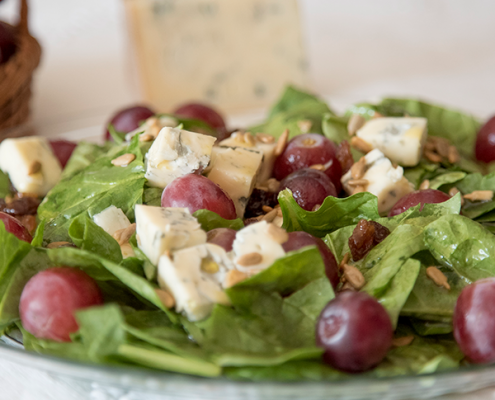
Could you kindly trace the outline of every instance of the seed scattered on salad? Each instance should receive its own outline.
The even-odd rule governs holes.
[[[363,127],[366,122],[365,118],[359,114],[353,114],[350,118],[347,126],[348,134],[351,136],[355,135],[358,130]]]
[[[123,167],[127,167],[131,162],[135,160],[136,156],[135,155],[131,153],[127,153],[120,156],[112,160],[111,162],[114,166]]]
[[[249,275],[240,271],[236,270],[230,270],[227,274],[225,278],[224,287],[229,288],[249,278]]]
[[[451,288],[448,282],[447,278],[438,268],[434,266],[431,266],[426,269],[426,273],[429,278],[438,286],[442,286],[448,290],[452,289]]]
[[[477,190],[463,196],[463,198],[474,202],[488,201],[493,199],[494,193],[492,190]]]
[[[39,161],[35,160],[30,165],[28,171],[28,175],[33,175],[41,171],[42,167],[42,165]]]
[[[270,144],[274,143],[275,139],[273,136],[262,133],[256,133],[256,139],[262,143],[269,144]]]
[[[75,247],[72,243],[64,241],[61,241],[57,242],[52,242],[47,245],[47,247],[48,249],[52,249],[66,247]]]
[[[140,135],[139,140],[142,142],[149,142],[153,140],[154,140],[155,137],[152,134],[146,133]]]
[[[426,179],[420,184],[419,189],[421,190],[425,190],[430,188],[430,181],[427,179]]]
[[[368,153],[373,150],[373,146],[364,140],[356,136],[353,136],[350,141],[350,145],[363,153]]]
[[[248,266],[255,265],[259,264],[262,260],[262,258],[263,258],[261,254],[256,252],[253,252],[245,254],[237,258],[236,263],[242,266]]]
[[[311,130],[313,124],[311,120],[301,120],[297,122],[297,124],[302,134],[303,133],[309,133]]]
[[[347,264],[342,265],[343,273],[343,277],[347,283],[349,283],[354,289],[359,290],[365,286],[366,281],[361,271],[354,266]]]
[[[392,346],[395,347],[404,347],[409,345],[414,341],[415,337],[412,335],[407,335],[409,336],[405,336],[394,338],[392,342]]]
[[[278,157],[279,156],[283,153],[286,147],[288,140],[289,134],[289,130],[285,129],[277,141],[276,146],[274,150],[274,155]]]

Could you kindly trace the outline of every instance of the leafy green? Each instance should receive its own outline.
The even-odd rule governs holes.
[[[327,197],[321,206],[317,211],[307,211],[301,208],[294,199],[290,190],[287,189],[279,193],[278,199],[283,213],[284,227],[288,232],[303,230],[317,237],[321,237],[340,228],[357,223],[362,219],[375,219],[379,218],[377,206],[377,197],[367,192],[360,193],[346,198]]]
[[[350,136],[347,129],[348,119],[347,117],[342,117],[336,116],[330,113],[326,113],[323,118],[322,125],[323,134],[329,139],[338,144],[345,140],[350,140]]]
[[[0,198],[4,198],[11,193],[11,186],[10,181],[8,175],[7,175],[1,171],[0,172]]]
[[[85,142],[79,142],[78,145],[73,152],[62,174],[62,179],[68,179],[89,166],[100,157],[107,154],[110,149],[119,148],[114,142],[107,142],[101,146],[93,143]]]
[[[216,213],[209,210],[203,209],[204,210],[199,210],[193,213],[194,216],[198,221],[200,223],[203,230],[208,231],[217,228],[229,228],[235,230],[239,230],[243,228],[244,224],[242,220],[238,218],[234,220],[228,220],[221,217]]]
[[[160,207],[161,205],[161,198],[163,191],[163,189],[159,188],[145,187],[143,195],[143,203],[147,205],[156,206]]]
[[[466,172],[449,172],[438,176],[430,181],[430,185],[429,185],[431,189],[438,189],[444,185],[449,184],[455,183],[461,180],[466,176]]]
[[[313,95],[302,91],[292,86],[288,86],[278,101],[271,109],[266,123],[248,129],[252,132],[263,132],[272,135],[276,137],[280,136],[285,129],[289,129],[290,137],[303,133],[299,125],[300,121],[309,121],[311,124],[311,132],[316,133],[322,133],[322,119],[324,114],[332,113],[325,102]]]
[[[452,332],[453,328],[451,323],[442,322],[434,321],[427,321],[421,320],[414,318],[410,318],[409,320],[412,327],[414,328],[415,332],[421,336],[438,335],[448,334]]]
[[[85,215],[81,213],[80,217],[74,219],[71,224],[68,232],[70,237],[75,245],[80,248],[99,255],[113,262],[118,263],[122,261],[122,255],[120,247],[117,241]]]
[[[45,231],[45,240],[49,242],[58,241],[69,241],[68,229],[73,219],[82,214],[93,216],[111,205],[121,208],[128,217],[133,220],[134,206],[142,202],[144,182],[145,184],[143,156],[139,147],[138,137],[128,146],[111,156],[106,155],[99,158],[90,165],[70,179],[61,181],[56,187],[52,189],[38,209],[38,215],[41,220],[46,222]],[[126,153],[136,154],[136,159],[126,167],[112,166],[111,161],[117,156]]]

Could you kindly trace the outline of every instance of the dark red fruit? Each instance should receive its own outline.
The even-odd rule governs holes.
[[[475,156],[477,160],[483,162],[487,163],[495,161],[495,116],[493,116],[482,126],[477,135],[475,147]]]
[[[217,228],[211,230],[207,232],[207,242],[218,245],[224,248],[226,252],[232,251],[233,245],[234,240],[236,235],[236,231],[232,229],[226,228]]]
[[[65,167],[73,152],[77,146],[77,143],[66,140],[50,140],[50,145],[55,155],[61,164],[62,168],[66,168]]]
[[[223,218],[231,220],[237,218],[235,207],[231,198],[216,184],[207,178],[200,175],[193,174],[189,174],[175,179],[164,189],[161,200],[162,207],[179,207],[188,208],[191,214],[198,210],[205,209],[212,211],[216,213]]]
[[[317,344],[325,350],[323,358],[325,362],[337,369],[348,372],[362,372],[372,368],[382,361],[392,344],[393,334],[393,328],[389,317],[383,306],[374,298],[363,292],[356,292],[346,291],[341,293],[325,307],[320,315],[316,329]]]
[[[390,233],[389,229],[374,221],[368,221],[363,219],[359,221],[348,241],[348,244],[353,261],[358,261],[365,257],[373,247],[384,240]]]
[[[111,124],[117,132],[128,133],[136,129],[147,119],[155,115],[155,112],[146,106],[136,105],[120,110],[115,114],[112,117],[107,126],[108,127]],[[105,135],[105,140],[113,140],[107,127]]]
[[[464,288],[458,298],[454,312],[453,323],[454,335],[455,339],[461,350],[472,363],[491,363],[495,362],[495,309],[492,304],[495,304],[495,278],[488,278],[476,282]]]
[[[327,196],[337,197],[337,192],[331,180],[324,172],[309,168],[305,168],[296,171],[282,180],[280,186],[280,191],[286,189],[286,188],[291,190],[294,198],[299,205],[299,206],[308,211],[313,211],[316,206],[320,206]]]
[[[26,242],[31,243],[32,237],[24,225],[19,221],[15,218],[3,212],[0,212],[0,219],[4,224],[7,232],[14,234],[17,238]]]
[[[2,21],[0,21],[0,65],[6,63],[15,53],[17,49],[16,36],[14,28]]]
[[[311,133],[296,136],[288,143],[284,151],[276,160],[274,166],[273,174],[276,179],[281,180],[298,170],[316,165],[321,165],[325,167],[325,172],[329,177],[337,190],[337,192],[341,192],[341,184],[342,168],[336,156],[337,150],[337,146],[322,135]]]
[[[175,110],[173,114],[179,117],[201,120],[213,128],[217,130],[218,134],[218,139],[222,140],[228,136],[226,126],[224,119],[220,113],[216,110],[210,106],[205,104],[199,103],[188,103],[182,105]]]
[[[61,342],[70,342],[70,334],[78,331],[78,325],[74,315],[76,311],[89,307],[103,304],[102,295],[95,281],[84,272],[76,268],[56,267],[40,272],[30,279],[24,288],[21,296],[19,310],[23,327],[29,332],[38,338],[49,339]]]
[[[444,202],[450,199],[450,196],[438,190],[430,189],[424,190],[418,190],[408,194],[400,199],[397,203],[393,206],[388,215],[390,217],[400,214],[404,212],[410,208],[415,206],[421,203],[420,212],[426,203],[431,204]]]
[[[289,239],[282,246],[286,252],[297,250],[309,246],[317,246],[324,262],[326,275],[331,283],[334,289],[336,289],[339,282],[338,265],[334,256],[331,251],[322,239],[313,236],[306,232],[298,231],[288,233]]]

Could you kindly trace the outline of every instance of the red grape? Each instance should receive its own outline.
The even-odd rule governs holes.
[[[0,220],[4,223],[6,231],[14,234],[17,238],[26,242],[31,243],[32,238],[25,226],[19,221],[15,218],[3,212],[0,212]]]
[[[426,203],[431,204],[444,202],[450,199],[450,196],[438,190],[430,189],[425,190],[418,190],[410,193],[403,197],[393,206],[388,215],[390,217],[400,214],[404,212],[410,208],[415,206],[421,203],[420,212]]]
[[[482,126],[477,135],[475,147],[475,156],[477,160],[483,162],[488,163],[495,160],[495,116],[493,116]]]
[[[50,145],[55,155],[61,164],[62,168],[66,168],[65,167],[72,154],[74,150],[77,146],[77,143],[65,140],[50,140]]]
[[[322,135],[311,133],[296,136],[288,143],[284,151],[276,160],[274,165],[273,176],[280,181],[295,171],[305,168],[320,164],[326,167],[325,172],[329,177],[337,190],[337,192],[341,192],[341,183],[342,169],[340,163],[336,157],[337,151],[337,146]]]
[[[224,219],[236,219],[236,212],[234,204],[229,195],[213,182],[207,178],[200,175],[193,174],[189,174],[175,179],[164,189],[161,200],[162,207],[175,207],[188,208],[191,214],[198,210],[205,209],[215,212]]]
[[[474,363],[490,363],[495,362],[495,309],[493,305],[495,301],[495,278],[488,278],[476,282],[464,288],[458,298],[454,312],[453,322],[454,336],[458,345],[467,358]]]
[[[138,128],[142,122],[151,117],[156,113],[146,106],[136,105],[120,110],[115,114],[112,117],[107,126],[112,125],[117,132],[128,133]],[[105,140],[111,140],[111,136],[108,127],[105,134]]]
[[[307,246],[314,246],[316,245],[321,255],[324,262],[326,275],[331,283],[334,289],[336,289],[339,282],[338,265],[332,252],[324,242],[322,239],[315,237],[306,232],[300,231],[297,231],[288,233],[289,239],[282,246],[286,252],[297,250]]]
[[[326,197],[331,196],[337,197],[337,192],[331,180],[324,172],[309,168],[305,168],[294,172],[282,180],[280,186],[280,191],[287,188],[291,190],[294,198],[299,205],[299,206],[308,211],[312,211],[315,207],[322,204]]]
[[[337,297],[328,303],[321,313],[316,328],[317,344],[325,350],[323,358],[325,362],[337,369],[349,372],[360,372],[365,371],[375,366],[384,358],[392,343],[393,335],[393,328],[389,317],[383,306],[374,298],[363,292],[343,291]]]
[[[17,49],[15,32],[12,26],[9,25],[2,21],[0,21],[0,65],[6,63],[15,53]]]
[[[224,248],[226,252],[232,251],[233,245],[234,240],[236,235],[236,231],[232,229],[228,228],[217,228],[211,230],[207,232],[207,242],[210,243],[215,244]]]
[[[226,125],[224,119],[221,114],[210,106],[205,104],[197,103],[188,103],[182,105],[175,110],[173,114],[179,117],[201,120],[219,132],[219,140],[223,140],[226,133]]]
[[[60,267],[55,267],[40,272],[30,279],[24,288],[21,295],[19,308],[21,320],[24,328],[36,337],[63,342],[70,341],[70,334],[78,331],[78,325],[74,315],[77,310],[97,305],[103,304],[102,294],[95,281],[84,272],[76,268]]]

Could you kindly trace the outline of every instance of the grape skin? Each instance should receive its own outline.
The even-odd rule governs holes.
[[[338,265],[334,256],[331,251],[322,239],[313,236],[306,232],[298,231],[288,233],[289,239],[282,245],[285,252],[294,251],[309,246],[317,246],[318,250],[319,250],[325,265],[325,272],[334,289],[336,289],[339,283]]]
[[[362,372],[372,368],[382,361],[392,344],[393,334],[393,328],[389,317],[383,306],[374,298],[363,292],[344,291],[338,294],[336,298],[329,302],[320,315],[316,329],[317,344],[325,350],[323,358],[325,362],[337,369],[348,372]]]
[[[15,218],[3,212],[0,212],[0,220],[4,223],[6,231],[15,235],[19,239],[26,242],[31,243],[33,237],[29,233],[27,229]]]
[[[219,186],[207,178],[200,175],[193,174],[189,174],[175,179],[164,189],[161,200],[162,207],[173,207],[188,208],[191,214],[198,210],[205,209],[215,212],[223,218],[229,220],[236,219],[237,215],[233,201]]]
[[[476,282],[464,288],[459,296],[455,307],[453,321],[454,335],[455,339],[461,350],[472,363],[490,363],[495,362],[495,310],[493,306],[495,302],[495,278],[488,278]]]
[[[49,143],[55,156],[56,156],[60,163],[63,169],[65,167],[73,152],[77,146],[77,143],[72,142],[67,140],[50,140]]]
[[[106,126],[112,125],[115,131],[123,133],[128,133],[138,128],[142,122],[155,115],[155,112],[149,108],[145,106],[139,105],[135,105],[119,110],[114,114],[109,122]],[[105,140],[113,140],[108,129],[106,129],[105,136]]]
[[[186,103],[174,110],[173,115],[184,118],[200,120],[204,122],[216,130],[217,130],[217,136],[218,140],[223,140],[228,136],[225,122],[223,116],[219,112],[208,105],[200,103]]]
[[[76,268],[62,267],[54,267],[40,272],[30,279],[22,291],[19,308],[20,316],[23,326],[26,330],[38,338],[49,339],[61,342],[70,342],[70,334],[78,331],[78,325],[74,315],[76,311],[89,307],[103,304],[102,295],[95,281],[84,272]]]
[[[450,199],[450,196],[438,190],[430,189],[424,190],[418,190],[408,194],[400,199],[396,203],[389,212],[388,217],[392,217],[400,214],[404,212],[410,208],[415,206],[421,203],[422,205],[419,211],[423,210],[424,204],[430,204],[441,203],[446,201]]]
[[[207,232],[207,242],[210,243],[215,244],[219,246],[224,248],[226,252],[232,251],[233,247],[233,243],[236,235],[236,231],[232,229],[228,228],[216,228]]]
[[[475,146],[475,156],[477,160],[483,162],[487,163],[495,161],[495,116],[493,116],[482,126],[477,135]]]
[[[290,189],[294,198],[301,208],[305,209],[307,211],[312,211],[316,206],[320,206],[327,197],[330,196],[337,197],[337,192],[333,184],[328,176],[324,172],[309,168],[305,168],[296,171],[282,180],[280,184],[280,191],[286,189]]]

